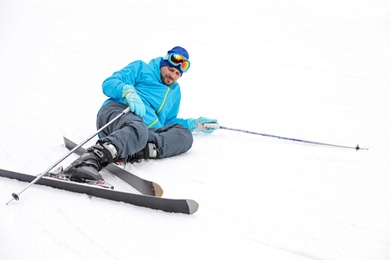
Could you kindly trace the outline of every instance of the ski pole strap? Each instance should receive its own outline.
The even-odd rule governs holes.
[[[333,144],[320,142],[304,140],[295,138],[292,138],[275,135],[268,134],[255,132],[241,129],[232,128],[223,126],[219,126],[220,130],[221,129],[240,132],[257,135],[274,138],[291,141],[304,143],[318,145],[334,147],[342,148],[355,149],[356,151],[361,150],[368,150],[368,148],[363,148],[358,145],[354,147],[355,146],[348,146]]]

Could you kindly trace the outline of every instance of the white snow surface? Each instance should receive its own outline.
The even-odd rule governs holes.
[[[1,84],[0,107],[0,168],[36,175],[41,173],[68,152],[62,143],[63,135],[79,143],[95,132],[96,114],[105,98],[100,85],[109,75],[137,59],[149,61],[177,45],[185,47],[190,53],[191,68],[179,81],[182,88],[182,102],[179,116],[184,118],[204,116],[219,119],[220,125],[281,136],[351,146],[368,147],[369,151],[323,147],[221,129],[210,135],[194,133],[194,145],[186,154],[162,160],[152,160],[126,166],[127,170],[143,178],[159,183],[164,189],[163,197],[195,199],[200,205],[198,212],[192,215],[169,213],[82,195],[35,184],[22,193],[19,201],[6,205],[12,194],[20,192],[28,183],[0,177],[0,259],[335,259],[390,259],[390,194],[389,161],[390,125],[389,121],[390,53],[390,0],[329,0],[325,1],[293,0],[203,0],[191,1],[81,0],[56,1],[44,0],[0,0],[0,76]],[[106,171],[103,176],[120,190],[137,192]],[[72,155],[61,164],[66,166],[78,156]],[[96,142],[96,137],[86,147]]]

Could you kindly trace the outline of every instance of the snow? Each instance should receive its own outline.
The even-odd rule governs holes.
[[[333,0],[323,1],[289,0],[258,1],[206,0],[189,1],[127,0],[97,1],[1,0],[0,5],[0,65],[1,93],[0,102],[1,168],[38,175],[68,152],[62,143],[62,135],[79,143],[95,132],[95,116],[105,98],[101,91],[101,83],[114,72],[136,59],[148,61],[177,45],[183,46],[190,52],[191,68],[179,81],[182,87],[181,117],[215,117],[224,126],[294,138],[352,146],[368,147],[368,152],[304,144],[220,129],[209,135],[194,133],[194,145],[188,153],[172,158],[129,165],[125,169],[144,178],[159,183],[164,189],[164,198],[192,198],[201,205],[194,215],[168,213],[73,193],[34,184],[21,195],[21,199],[6,206],[13,192],[20,192],[28,184],[0,177],[0,259],[386,259],[390,258],[389,130],[388,112],[390,53],[390,2],[385,0]],[[120,190],[136,192],[106,172],[104,176]],[[77,157],[73,155],[61,164],[67,165]]]

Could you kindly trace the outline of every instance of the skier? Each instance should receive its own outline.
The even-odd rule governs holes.
[[[121,113],[129,106],[131,112],[125,114],[111,124],[99,133],[100,138],[96,144],[88,149],[84,154],[65,169],[65,173],[70,175],[73,181],[93,180],[105,183],[99,171],[105,166],[120,159],[129,163],[139,162],[143,159],[158,159],[172,156],[187,152],[191,147],[193,142],[192,131],[199,131],[207,133],[213,132],[216,128],[204,126],[205,123],[217,123],[217,120],[204,117],[183,119],[178,117],[181,95],[180,87],[177,81],[190,67],[189,54],[184,48],[177,46],[167,52],[167,56],[154,58],[148,63],[138,60],[131,63],[105,80],[102,85],[103,93],[109,97],[103,104],[97,115],[97,128],[99,129]]]

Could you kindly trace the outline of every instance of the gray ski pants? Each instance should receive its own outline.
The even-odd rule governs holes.
[[[120,158],[125,158],[130,155],[132,155],[145,148],[146,144],[150,142],[154,143],[158,150],[158,158],[165,158],[187,152],[191,148],[193,141],[192,133],[186,128],[179,124],[169,125],[161,128],[153,129],[148,129],[142,119],[131,112],[130,112],[120,117],[101,132],[98,134],[102,141],[108,141],[112,143],[117,147]],[[123,111],[128,106],[114,102],[109,102],[99,110],[97,117],[97,129],[99,129],[110,121]]]

